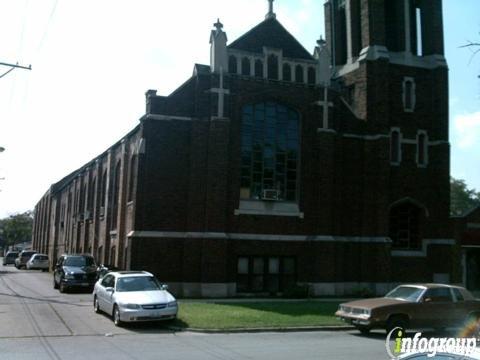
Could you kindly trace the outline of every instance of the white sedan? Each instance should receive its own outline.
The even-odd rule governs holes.
[[[26,268],[29,270],[37,269],[41,269],[43,271],[48,271],[49,269],[49,260],[48,255],[44,254],[37,254],[39,253],[32,255],[30,259],[28,260],[26,264]]]
[[[102,311],[112,316],[115,325],[119,326],[124,322],[171,320],[176,318],[178,310],[177,300],[168,292],[166,286],[161,284],[152,274],[144,271],[119,271],[108,273],[95,284],[93,293],[94,297],[93,302],[95,313]]]

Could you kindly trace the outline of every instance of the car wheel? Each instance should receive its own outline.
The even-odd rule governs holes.
[[[101,311],[99,305],[98,299],[97,296],[94,296],[93,307],[94,305],[94,312],[96,313],[100,313]]]
[[[114,305],[113,312],[113,321],[115,325],[116,326],[120,326],[122,325],[122,321],[120,319],[120,311],[117,305]]]
[[[362,335],[367,335],[369,334],[371,329],[369,327],[365,326],[357,326],[356,328],[359,330]]]
[[[59,290],[61,293],[65,293],[66,291],[66,287],[64,283],[60,282],[59,289]]]
[[[405,334],[407,327],[408,323],[407,318],[406,320],[404,316],[398,315],[394,315],[389,318],[386,325],[386,331],[388,335],[392,330],[396,329],[392,335],[392,338],[395,338],[399,336],[401,331]]]
[[[53,280],[53,287],[54,289],[58,289],[59,286],[58,285],[55,280],[54,278]]]

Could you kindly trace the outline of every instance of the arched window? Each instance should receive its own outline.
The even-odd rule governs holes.
[[[231,55],[230,57],[229,55],[229,73],[233,74],[237,74],[237,60],[235,56]]]
[[[278,71],[278,58],[277,56],[272,54],[273,55],[269,55],[268,58],[267,67],[268,79],[277,80],[278,80],[279,76]]]
[[[316,83],[316,72],[314,68],[313,67],[309,67],[308,70],[308,84],[313,85]]]
[[[137,161],[137,157],[138,156],[134,155],[131,157],[130,164],[129,179],[128,194],[127,201],[129,202],[133,201],[134,187],[136,178],[135,173],[136,175]]]
[[[263,78],[263,63],[262,61],[257,59],[255,62],[255,77],[262,78]]]
[[[242,75],[249,76],[251,75],[251,70],[250,59],[246,57],[245,56],[242,60],[241,67],[242,67],[241,70]]]
[[[400,164],[401,160],[401,143],[400,132],[397,130],[392,130],[391,134],[390,145],[390,155],[391,163],[395,165],[396,165]]]
[[[398,249],[419,249],[421,246],[421,219],[422,209],[411,202],[403,202],[391,208],[389,216],[389,235],[392,241],[393,248]]]
[[[292,79],[291,68],[290,64],[286,63],[283,66],[283,80],[286,81],[291,81]]]
[[[299,133],[300,129],[299,122],[299,116],[297,112],[283,105],[272,102],[244,106],[242,114],[241,179],[240,199],[275,200],[296,201],[298,190],[298,177],[300,144]]]
[[[295,68],[295,81],[298,83],[303,83],[304,81],[304,74],[303,67],[301,65],[297,65]]]

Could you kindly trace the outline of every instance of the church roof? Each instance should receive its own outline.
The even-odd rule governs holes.
[[[290,58],[313,60],[313,56],[281,25],[281,23],[274,18],[268,18],[262,22],[233,42],[227,47],[234,49],[257,53],[263,53],[263,46],[278,49],[283,49],[283,56]]]

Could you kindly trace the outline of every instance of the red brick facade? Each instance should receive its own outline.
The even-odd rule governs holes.
[[[352,10],[352,32],[360,42],[350,42],[355,56],[343,63],[336,59],[332,81],[325,92],[325,84],[289,81],[282,70],[280,79],[272,80],[266,60],[263,76],[241,75],[240,68],[233,73],[216,72],[208,66],[196,65],[193,76],[169,97],[157,96],[155,91],[147,91],[147,111],[137,128],[103,154],[53,186],[36,207],[34,248],[49,253],[53,259],[64,252],[90,252],[101,262],[112,263],[121,268],[150,270],[181,296],[233,296],[243,293],[285,293],[292,284],[307,284],[314,295],[344,295],[364,287],[380,294],[399,282],[441,281],[460,282],[449,210],[448,82],[441,37],[428,36],[424,42],[424,56],[416,56],[404,51],[390,52],[385,48],[385,39],[392,36],[391,23],[403,23],[403,17],[387,18],[386,1],[346,0]],[[279,103],[300,115],[297,198],[294,202],[251,199],[240,198],[242,158],[242,112],[246,104]],[[279,31],[270,38],[287,39],[291,48],[273,49],[287,65],[309,74],[316,65],[315,57],[308,58],[283,31],[278,22],[271,17],[228,47],[228,55],[239,63],[268,57],[270,43],[264,46],[265,55],[249,52],[252,31]],[[425,20],[439,36],[443,36],[441,6],[439,1],[427,6]],[[338,9],[335,0],[326,3],[327,46],[334,52],[333,35],[340,30],[331,25]],[[399,162],[392,161],[392,131],[399,132]],[[286,57],[287,53],[300,55],[298,59]],[[403,208],[409,211],[405,225]]]

